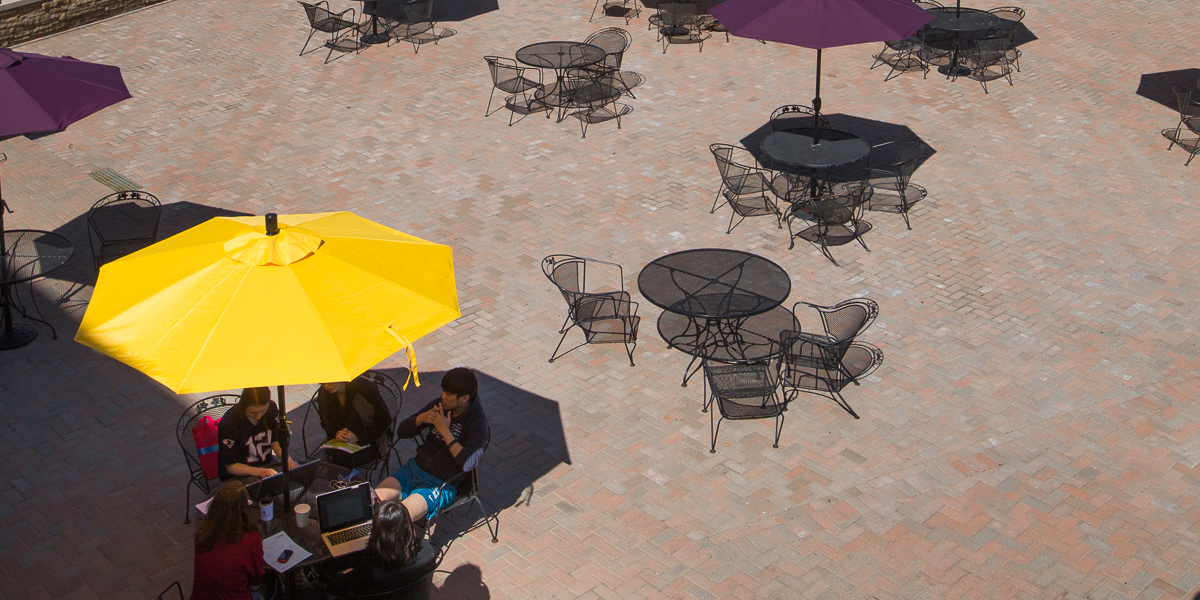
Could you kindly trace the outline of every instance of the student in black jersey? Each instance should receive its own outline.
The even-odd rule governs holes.
[[[249,476],[266,477],[277,474],[269,465],[278,462],[281,452],[278,440],[278,408],[271,399],[269,389],[265,387],[245,388],[238,403],[218,421],[218,472],[221,480]],[[290,468],[295,468],[297,464],[289,459]]]
[[[391,422],[391,417],[375,383],[363,377],[359,377],[349,382],[325,383],[318,388],[316,400],[322,427],[328,440],[336,440],[368,447],[352,454],[339,450],[327,450],[325,454],[328,461],[346,468],[352,468],[371,462],[380,456],[378,445],[380,438]]]

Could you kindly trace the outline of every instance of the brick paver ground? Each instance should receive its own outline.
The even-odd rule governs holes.
[[[408,45],[378,46],[324,65],[322,51],[296,57],[308,31],[300,6],[286,1],[178,0],[22,46],[22,50],[119,64],[134,97],[51,136],[0,140],[9,226],[62,230],[78,247],[73,265],[35,288],[62,335],[1,356],[0,596],[8,598],[146,598],[176,579],[191,587],[192,527],[181,523],[185,473],[173,433],[179,412],[195,396],[175,396],[145,376],[70,341],[93,285],[81,216],[107,190],[86,173],[110,167],[162,198],[164,236],[221,212],[307,212],[344,209],[454,248],[463,318],[418,343],[422,371],[469,365],[485,374],[484,400],[495,427],[484,498],[501,514],[500,544],[478,529],[451,547],[438,579],[438,598],[1183,598],[1200,585],[1200,413],[1194,404],[1200,355],[1197,309],[1200,215],[1192,190],[1200,176],[1157,132],[1177,122],[1166,82],[1195,83],[1191,59],[1195,5],[1185,0],[1035,0],[1024,4],[1031,33],[1014,86],[906,74],[885,84],[882,70],[868,70],[876,44],[826,50],[822,98],[835,123],[877,142],[914,135],[936,150],[913,179],[930,190],[930,199],[913,210],[911,232],[895,214],[873,214],[868,253],[853,245],[835,249],[837,268],[806,244],[792,250],[770,219],[750,219],[726,236],[727,209],[708,214],[718,180],[707,145],[758,136],[776,105],[810,102],[814,51],[716,36],[702,47],[674,46],[664,56],[643,15],[628,26],[635,39],[623,65],[647,78],[622,125],[594,124],[582,141],[576,124],[533,117],[508,128],[506,112],[483,118],[490,83],[482,55],[507,55],[536,40],[579,39],[620,19],[588,23],[592,2],[471,1],[446,9],[457,35],[413,53]],[[632,369],[618,346],[587,347],[547,365],[565,307],[538,268],[543,255],[565,252],[620,262],[631,290],[640,267],[663,253],[706,245],[750,250],[780,263],[792,277],[792,300],[826,304],[861,294],[878,300],[882,314],[865,338],[885,351],[885,365],[846,397],[863,418],[857,422],[828,401],[802,398],[788,413],[779,450],[770,448],[770,422],[727,422],[712,456],[699,385],[678,387],[686,359],[655,336],[656,308],[642,301],[642,337]],[[407,407],[436,393],[432,372]],[[289,393],[296,405],[312,391],[298,386]]]

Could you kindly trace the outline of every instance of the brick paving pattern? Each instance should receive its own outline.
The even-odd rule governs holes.
[[[182,524],[185,472],[173,432],[179,413],[195,396],[177,396],[136,372],[71,341],[94,282],[82,219],[91,203],[110,192],[87,174],[109,167],[162,199],[164,236],[218,214],[346,210],[454,248],[463,317],[417,344],[424,385],[408,393],[408,410],[436,394],[437,372],[464,363],[484,373],[484,401],[495,426],[483,498],[502,512],[499,545],[478,529],[453,545],[437,578],[437,598],[954,598],[1181,599],[1200,586],[1200,411],[1196,410],[1200,212],[1190,191],[1200,176],[1157,132],[1177,122],[1166,80],[1195,85],[1189,1],[1034,0],[1024,4],[1030,33],[1014,86],[906,74],[884,83],[885,70],[867,68],[881,43],[826,50],[822,96],[834,122],[876,143],[901,135],[916,137],[935,150],[913,177],[931,196],[912,211],[911,232],[897,215],[873,212],[868,253],[853,244],[834,249],[840,269],[803,242],[792,251],[771,218],[750,219],[726,236],[727,209],[708,214],[719,179],[707,145],[753,138],[776,106],[811,100],[815,51],[717,35],[702,47],[674,46],[664,55],[643,15],[628,26],[635,39],[623,67],[646,76],[619,131],[612,122],[592,125],[582,141],[575,120],[555,124],[536,114],[509,128],[505,111],[483,118],[490,82],[483,55],[510,56],[528,42],[582,38],[621,19],[588,20],[592,2],[442,2],[455,35],[414,54],[409,45],[375,46],[324,65],[324,50],[296,57],[308,31],[300,6],[281,0],[248,3],[178,0],[24,45],[19,49],[120,65],[134,97],[51,136],[0,140],[9,226],[60,230],[77,244],[73,263],[33,289],[61,335],[0,356],[0,447],[6,464],[0,488],[0,596],[7,598],[147,598],[177,579],[190,589],[193,526]],[[792,298],[825,304],[861,294],[878,300],[882,315],[864,338],[884,349],[885,364],[846,398],[864,418],[856,422],[828,400],[801,398],[788,413],[779,450],[770,448],[770,421],[728,422],[712,455],[699,385],[678,386],[687,359],[656,337],[657,309],[642,300],[643,331],[632,369],[619,346],[589,346],[547,365],[565,307],[538,267],[545,254],[570,253],[620,262],[631,291],[640,266],[665,253],[698,246],[751,250],[781,264],[793,278]],[[299,409],[313,387],[296,386],[288,395]]]

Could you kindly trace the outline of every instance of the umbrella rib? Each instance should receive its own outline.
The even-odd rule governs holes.
[[[217,325],[225,317],[228,306],[226,304],[226,310],[223,309],[220,316],[206,334],[203,343],[199,345],[196,356],[200,356],[211,340],[213,336],[218,329]],[[182,378],[179,379],[181,388],[191,375],[197,365],[197,361],[193,361]],[[245,282],[250,272],[247,270],[242,273],[241,280],[233,291],[230,297],[235,297]],[[205,295],[206,298],[219,286],[215,285]],[[222,278],[223,280],[233,276],[238,271],[234,271]],[[190,313],[195,309],[195,305],[186,312]],[[185,319],[179,319],[180,324]]]

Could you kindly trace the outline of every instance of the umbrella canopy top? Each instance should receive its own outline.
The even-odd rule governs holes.
[[[19,134],[63,130],[69,125],[111,105],[131,97],[118,67],[81,61],[68,57],[58,58],[0,48],[0,107],[0,137]]]
[[[728,0],[708,11],[734,34],[740,37],[769,41],[815,49],[821,49],[863,43],[906,39],[931,20],[934,16],[908,0]]]
[[[140,370],[178,393],[214,391],[244,387],[347,381],[398,351],[411,348],[412,342],[460,316],[450,248],[385,227],[347,212],[279,216],[279,234],[268,236],[262,217],[219,217],[103,266],[95,291],[75,339]]]

